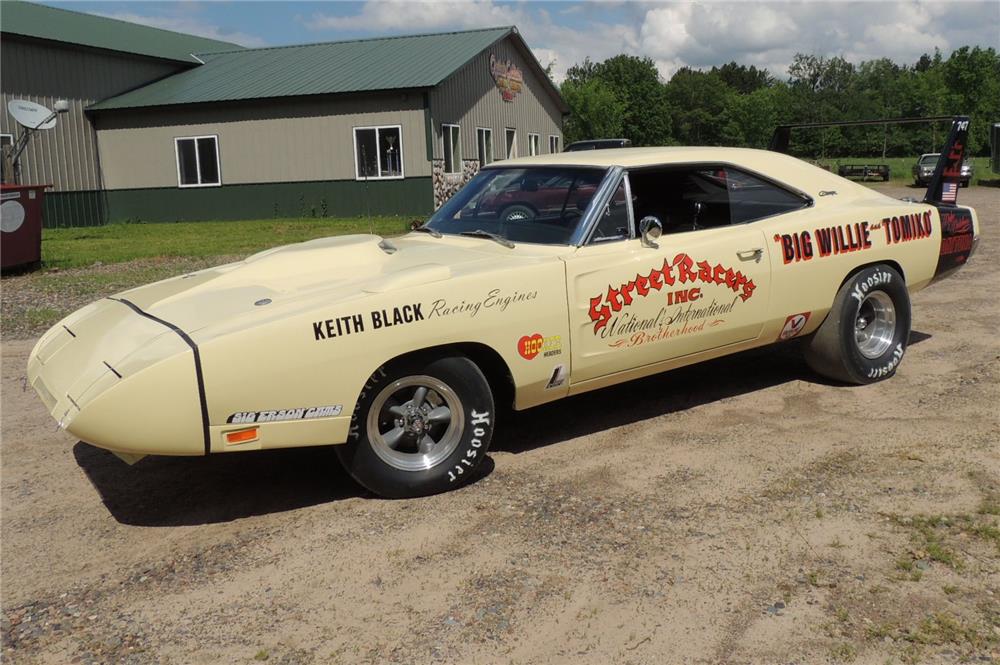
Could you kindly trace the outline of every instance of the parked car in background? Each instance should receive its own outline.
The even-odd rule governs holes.
[[[632,143],[629,139],[621,138],[613,138],[609,139],[598,139],[578,141],[570,144],[564,149],[564,152],[570,152],[590,150],[632,147]]]
[[[941,153],[928,153],[922,155],[912,169],[915,185],[920,186],[927,186],[933,174]],[[961,167],[960,184],[961,187],[968,187],[974,172],[973,165],[970,160],[964,160]]]

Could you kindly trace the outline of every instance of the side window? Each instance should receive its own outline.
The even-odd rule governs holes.
[[[380,127],[355,127],[353,131],[355,156],[356,179],[403,178],[401,125]]]
[[[810,201],[804,197],[760,178],[727,166],[698,166],[652,169],[630,172],[630,177],[636,220],[650,215],[659,219],[663,224],[665,233],[679,233],[744,223],[809,206]]]
[[[480,166],[486,166],[494,160],[494,156],[492,140],[492,129],[486,128],[477,128],[477,152]]]
[[[806,198],[752,175],[736,170],[726,168],[725,173],[729,194],[731,223],[740,224],[806,207],[810,203]]]
[[[444,163],[444,172],[447,174],[461,173],[460,131],[460,126],[451,124],[442,124]]]
[[[175,147],[179,187],[192,187],[215,186],[221,185],[220,176],[218,141],[217,135],[196,137],[183,137],[175,138]]]
[[[512,128],[505,128],[505,155],[507,159],[517,158],[516,129]]]
[[[625,179],[623,178],[611,199],[602,212],[591,239],[591,243],[597,243],[630,238],[630,231],[629,208],[627,202],[627,189]]]

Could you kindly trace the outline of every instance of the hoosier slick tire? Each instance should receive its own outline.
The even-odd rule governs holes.
[[[847,280],[838,292],[828,316],[815,333],[805,342],[805,358],[810,367],[819,374],[835,380],[853,384],[867,384],[886,379],[894,374],[906,350],[911,326],[911,315],[908,291],[901,275],[891,267],[879,264],[865,268]]]
[[[464,356],[450,356],[436,359],[407,359],[380,367],[365,384],[354,411],[348,442],[334,447],[345,468],[358,483],[378,495],[387,498],[410,498],[438,493],[459,487],[472,479],[486,455],[494,428],[494,403],[487,379],[477,365]]]

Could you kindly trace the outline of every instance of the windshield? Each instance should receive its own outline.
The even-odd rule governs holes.
[[[928,165],[935,164],[938,160],[940,154],[928,154],[920,157],[920,165]]]
[[[481,231],[498,235],[511,241],[547,244],[569,244],[605,174],[605,170],[592,168],[498,168],[483,170],[433,215],[426,226],[444,234],[457,234]]]

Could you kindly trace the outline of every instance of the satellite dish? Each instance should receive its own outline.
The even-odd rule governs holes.
[[[9,114],[21,125],[31,130],[45,130],[54,128],[56,124],[56,114],[46,107],[34,102],[14,99],[10,101],[7,106]]]

